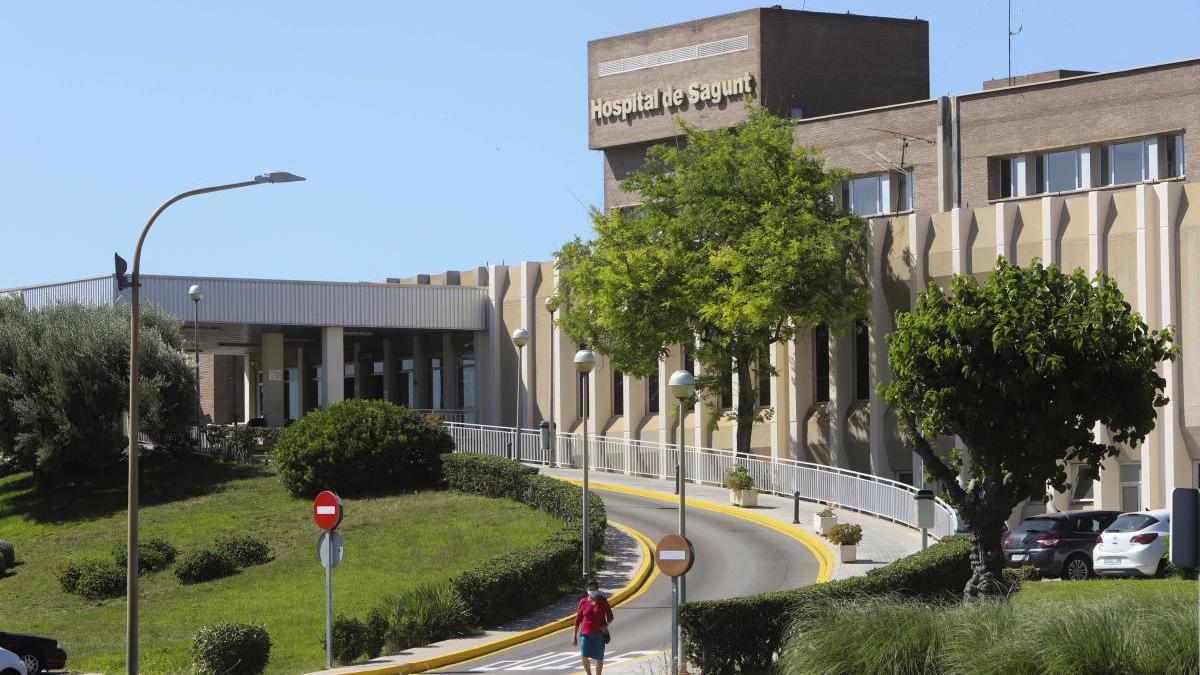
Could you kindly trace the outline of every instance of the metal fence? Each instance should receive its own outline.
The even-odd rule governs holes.
[[[735,465],[744,466],[753,478],[757,491],[791,497],[798,492],[801,499],[821,503],[836,503],[838,507],[871,515],[916,528],[915,487],[878,476],[814,463],[736,454],[727,450],[687,447],[686,480],[694,483],[721,486],[728,470]],[[538,429],[523,429],[519,444],[515,428],[507,427],[448,422],[446,426],[455,440],[457,451],[507,457],[534,464],[567,468],[582,468],[582,435],[558,432],[553,451],[544,449]],[[679,454],[676,446],[602,436],[588,436],[590,470],[654,478],[675,480]],[[937,539],[958,531],[958,517],[953,508],[939,498],[935,500],[935,525],[931,533]]]

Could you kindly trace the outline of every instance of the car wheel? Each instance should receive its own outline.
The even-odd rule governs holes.
[[[1091,577],[1091,568],[1090,564],[1086,558],[1081,556],[1074,556],[1065,561],[1063,573],[1063,578],[1069,580],[1085,580]]]
[[[28,675],[36,675],[41,672],[41,663],[39,657],[34,654],[23,654],[20,657],[25,666]]]
[[[1167,575],[1167,563],[1164,559],[1160,559],[1157,566],[1155,571],[1154,578],[1165,578]]]

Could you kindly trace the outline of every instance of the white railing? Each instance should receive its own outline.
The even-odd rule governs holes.
[[[435,409],[419,409],[413,408],[414,411],[432,415],[440,416],[446,423],[462,423],[473,424],[477,418],[477,410],[474,408],[450,409],[441,408]]]
[[[813,463],[748,455],[739,456],[728,450],[687,447],[688,482],[722,486],[726,472],[735,465],[743,465],[753,478],[758,491],[822,503],[836,503],[839,507],[875,516],[916,528],[915,486],[864,473]],[[516,441],[516,429],[508,427],[447,422],[446,426],[455,440],[457,451],[507,457],[534,464],[567,468],[582,468],[582,435],[558,432],[554,451],[543,449],[539,429],[522,429],[520,445]],[[678,459],[678,447],[604,436],[589,436],[589,466],[591,470],[674,480]],[[936,539],[953,534],[958,530],[958,517],[953,508],[939,498],[935,500],[935,525],[931,533]]]

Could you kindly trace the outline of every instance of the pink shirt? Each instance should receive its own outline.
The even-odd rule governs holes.
[[[579,634],[589,634],[599,632],[606,627],[608,622],[613,619],[612,611],[607,599],[600,595],[593,603],[590,598],[585,596],[578,602],[575,624],[580,629]]]

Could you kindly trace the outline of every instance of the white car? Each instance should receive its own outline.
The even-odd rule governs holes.
[[[1160,574],[1164,550],[1163,538],[1169,535],[1170,510],[1141,511],[1122,514],[1100,534],[1093,550],[1093,569],[1096,574],[1104,576],[1155,576]]]
[[[0,647],[0,675],[28,675],[24,663],[21,658],[12,652]]]

